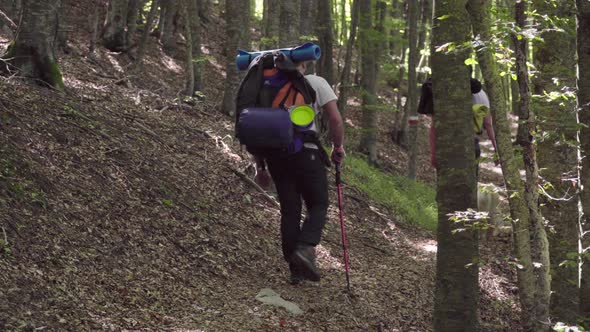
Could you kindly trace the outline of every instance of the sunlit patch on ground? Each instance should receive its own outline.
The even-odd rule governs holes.
[[[342,257],[342,253],[340,253],[340,257],[333,256],[329,250],[320,244],[316,247],[316,251],[317,259],[320,268],[325,269],[344,269],[343,259]]]

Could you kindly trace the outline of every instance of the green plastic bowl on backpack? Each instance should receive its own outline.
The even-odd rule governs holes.
[[[315,112],[313,108],[308,105],[300,105],[293,107],[290,111],[290,117],[292,122],[297,126],[305,128],[311,125],[313,121],[315,116]]]

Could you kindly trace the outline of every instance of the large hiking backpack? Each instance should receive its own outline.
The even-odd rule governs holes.
[[[239,87],[236,102],[236,135],[242,145],[251,153],[258,154],[284,152],[292,154],[301,150],[308,136],[314,134],[294,126],[289,115],[289,108],[298,105],[313,105],[315,101],[315,91],[290,59],[280,52],[262,54],[252,61],[245,77]]]

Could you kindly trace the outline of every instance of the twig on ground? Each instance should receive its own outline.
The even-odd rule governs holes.
[[[273,204],[275,207],[279,208],[280,206],[278,202],[274,199],[262,188],[245,174],[242,172],[230,166],[227,166],[228,170],[229,169],[237,175],[243,180],[259,191],[261,193],[262,193],[266,200]]]
[[[7,22],[11,29],[13,33],[16,33],[18,29],[17,23],[16,25],[2,10],[0,10],[0,18],[1,16],[3,20]]]

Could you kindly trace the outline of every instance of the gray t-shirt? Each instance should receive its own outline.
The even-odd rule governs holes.
[[[305,77],[311,86],[314,90],[316,95],[316,101],[314,105],[315,114],[316,114],[314,122],[310,130],[318,132],[318,126],[317,122],[318,118],[318,114],[322,111],[322,107],[331,101],[337,100],[337,97],[333,90],[326,80],[322,77],[314,75],[305,75]]]

